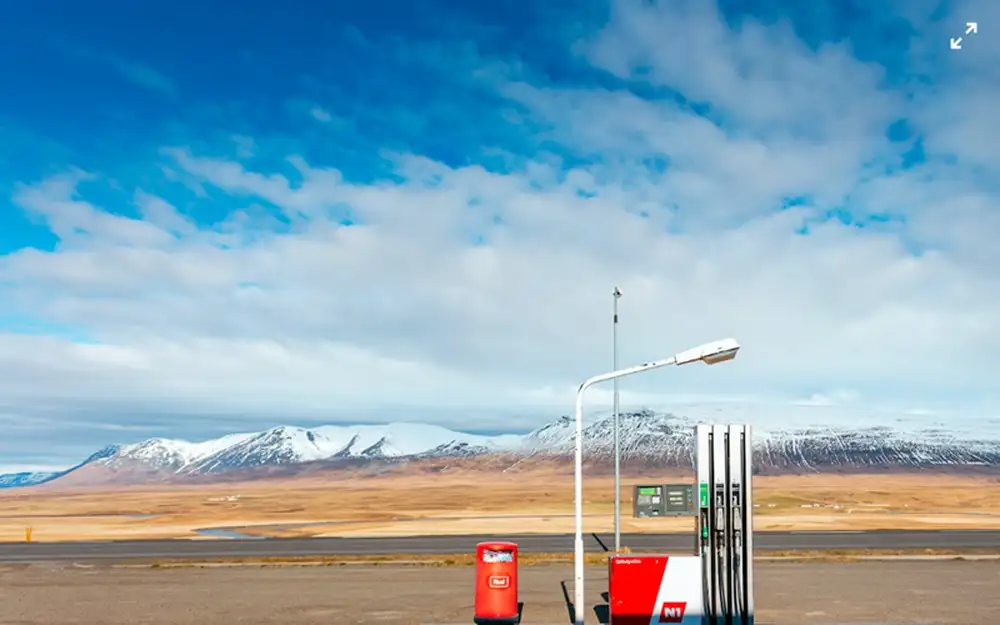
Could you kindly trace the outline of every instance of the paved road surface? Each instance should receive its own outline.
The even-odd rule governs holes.
[[[19,568],[0,566],[0,621],[8,625],[249,625],[395,625],[432,624],[473,625],[475,576],[470,567],[251,567],[191,569],[97,569],[60,565]],[[995,625],[1000,611],[1000,566],[995,562],[924,561],[839,563],[801,563],[761,561],[755,566],[756,625],[841,625],[856,624]],[[524,625],[572,625],[569,615],[573,595],[571,566],[523,567],[519,573],[518,598],[524,602]],[[587,625],[596,625],[607,601],[600,595],[608,590],[606,565],[586,567],[585,605]]]
[[[500,539],[517,542],[522,552],[556,553],[572,551],[572,535],[492,535],[420,536],[373,538],[307,538],[243,540],[234,539],[178,540],[154,540],[47,543],[0,543],[0,562],[14,562],[161,559],[165,558],[188,559],[231,557],[279,557],[292,556],[472,553],[477,542]],[[755,546],[759,550],[914,549],[1000,549],[1000,530],[943,530],[939,531],[799,532],[755,532]],[[693,548],[693,535],[688,533],[674,534],[622,534],[622,544],[636,551],[686,551]],[[592,553],[604,550],[592,533],[586,537],[586,549]],[[610,536],[600,536],[605,545],[613,542]]]

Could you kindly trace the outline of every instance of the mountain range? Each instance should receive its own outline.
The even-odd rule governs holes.
[[[136,483],[198,479],[228,479],[249,473],[315,466],[356,465],[360,463],[401,463],[432,458],[508,456],[515,462],[528,458],[565,459],[573,455],[575,422],[571,417],[562,417],[527,434],[483,435],[465,433],[426,423],[394,423],[386,425],[300,427],[280,426],[260,432],[233,434],[201,442],[159,438],[102,448],[69,470],[47,473],[23,473],[0,475],[0,488],[22,487],[52,482],[82,484],[99,482]],[[933,428],[906,431],[883,427],[818,427],[754,431],[755,471],[769,473],[895,469],[1000,467],[1000,439],[982,439]],[[648,467],[691,467],[693,463],[693,420],[672,414],[644,410],[620,414],[620,439],[623,463]],[[613,458],[613,421],[610,415],[602,415],[584,424],[585,455],[589,463],[605,465]]]

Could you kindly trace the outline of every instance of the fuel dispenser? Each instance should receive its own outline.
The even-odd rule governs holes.
[[[699,494],[699,553],[704,573],[704,599],[707,622],[731,625],[752,625],[754,617],[753,587],[752,462],[751,427],[747,425],[698,425],[696,429],[697,450],[696,463]]]
[[[754,625],[753,584],[752,471],[751,427],[747,425],[697,425],[696,430],[696,474],[698,495],[697,537],[695,555],[637,554],[615,554],[609,557],[609,614],[611,625],[648,625],[652,623],[680,623],[686,625]]]
[[[518,598],[517,559],[517,544],[508,542],[486,542],[477,544],[474,620],[475,625],[515,625],[520,622],[520,606]]]

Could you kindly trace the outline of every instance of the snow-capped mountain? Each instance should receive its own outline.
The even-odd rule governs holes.
[[[26,486],[104,470],[132,481],[227,474],[244,470],[337,461],[405,461],[437,457],[474,457],[497,453],[525,457],[565,459],[574,452],[575,420],[569,417],[562,417],[525,435],[488,436],[457,432],[440,426],[417,423],[395,423],[386,425],[301,427],[279,426],[262,432],[234,434],[202,442],[155,438],[132,444],[105,448],[65,472],[42,474],[16,474],[0,476],[0,487]],[[754,429],[755,469],[764,472],[951,467],[1000,467],[1000,438],[978,438],[972,433],[958,433],[940,428],[914,428],[817,426],[794,429]],[[690,467],[693,463],[693,419],[645,410],[621,413],[619,430],[623,462],[662,467]],[[584,451],[589,462],[606,463],[613,457],[613,419],[605,413],[586,420],[584,430]]]
[[[414,423],[395,423],[382,426],[323,426],[309,429],[289,426],[280,426],[262,432],[235,434],[199,443],[158,438],[119,447],[113,455],[100,461],[102,465],[115,469],[139,468],[145,471],[204,475],[242,469],[340,459],[378,459],[435,456],[470,455],[518,449],[522,442],[522,436],[510,435],[492,437],[456,432],[440,426]]]
[[[755,466],[762,471],[885,468],[917,468],[937,466],[1000,466],[1000,438],[981,439],[969,434],[961,435],[941,429],[895,429],[884,426],[854,428],[813,426],[799,429],[754,429]],[[626,461],[655,461],[665,466],[692,466],[694,461],[694,421],[688,418],[648,411],[621,413],[619,431],[622,458]],[[526,436],[528,447],[536,453],[569,454],[573,452],[575,419],[563,417]],[[605,415],[587,425],[583,432],[585,455],[598,460],[613,458],[613,419]]]
[[[686,418],[668,414],[659,414],[646,410],[635,412],[624,412],[619,415],[619,439],[622,460],[660,461],[666,466],[690,465],[693,436],[694,422]],[[573,453],[575,445],[575,419],[565,416],[525,436],[525,448],[528,453],[566,455]],[[606,415],[585,423],[583,434],[585,456],[594,459],[613,459],[614,447],[614,422],[612,416]]]

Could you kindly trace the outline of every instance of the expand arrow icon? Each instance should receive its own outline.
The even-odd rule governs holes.
[[[950,48],[953,50],[960,50],[961,48],[962,37],[957,38],[950,38]]]
[[[978,34],[978,22],[966,22],[966,28],[965,35],[972,34]]]

